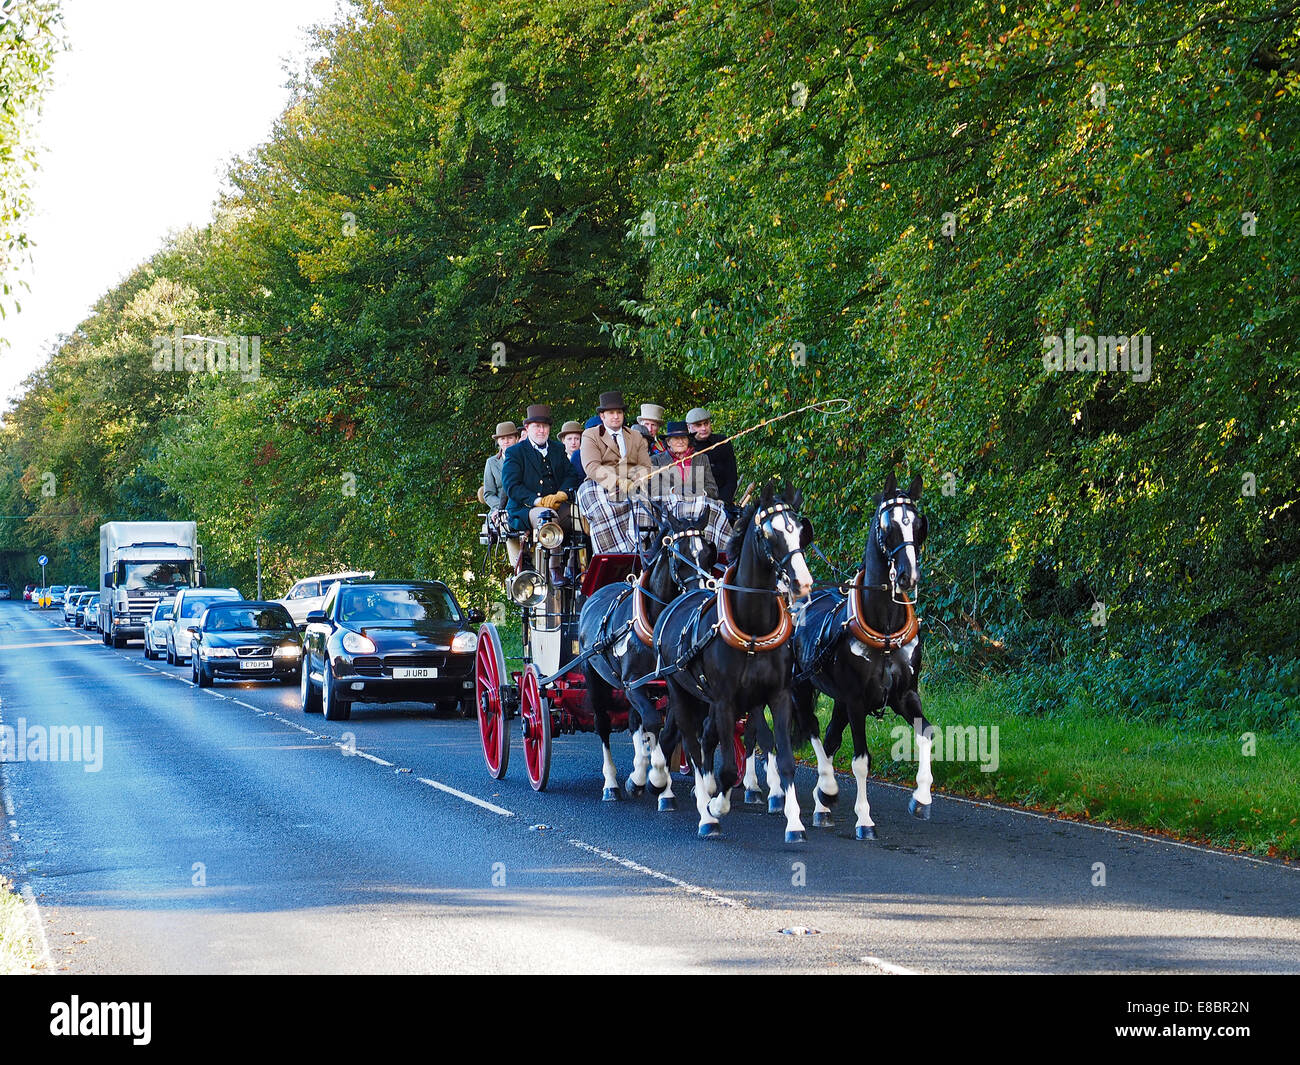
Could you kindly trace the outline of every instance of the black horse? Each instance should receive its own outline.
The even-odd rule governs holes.
[[[806,596],[813,582],[803,555],[805,524],[799,513],[802,493],[776,492],[769,483],[759,501],[748,506],[735,523],[727,554],[732,563],[717,591],[694,590],[678,598],[662,613],[654,630],[654,642],[668,686],[670,712],[681,734],[694,770],[700,837],[720,835],[718,818],[730,810],[730,791],[738,779],[733,739],[735,723],[740,715],[754,717],[771,708],[778,770],[786,796],[786,841],[795,842],[805,838],[793,785],[795,763],[791,743],[793,650],[790,640],[793,628],[787,601]],[[714,752],[721,741],[722,765],[716,780],[713,772]]]
[[[840,745],[846,723],[852,731],[854,753],[852,768],[857,785],[856,836],[860,840],[877,838],[867,799],[867,780],[870,764],[865,732],[866,714],[881,717],[886,706],[910,723],[916,734],[918,758],[917,785],[908,807],[914,816],[929,820],[931,805],[930,725],[924,716],[918,691],[922,642],[913,607],[906,594],[919,584],[919,553],[926,537],[926,521],[915,506],[923,487],[918,474],[906,492],[900,492],[892,471],[877,502],[862,565],[849,588],[817,592],[803,611],[796,626],[794,696],[796,737],[810,736],[818,761],[819,784],[814,794],[814,826],[833,825],[829,807],[839,796],[832,760]],[[819,740],[815,708],[818,691],[832,697],[833,709],[823,743]]]
[[[584,665],[587,687],[603,749],[604,801],[620,799],[617,769],[610,749],[611,713],[615,708],[613,689],[623,689],[629,705],[628,729],[632,734],[635,753],[633,771],[626,784],[630,794],[643,794],[648,779],[659,795],[659,810],[668,811],[675,809],[670,774],[660,743],[666,716],[644,687],[628,690],[628,682],[653,671],[656,658],[650,642],[655,623],[667,604],[687,589],[702,587],[716,560],[717,548],[703,537],[706,514],[697,521],[679,519],[669,507],[655,508],[659,523],[651,553],[642,559],[642,576],[636,585],[614,584],[598,588],[583,604],[579,619],[580,651],[604,644],[605,649],[591,656]]]

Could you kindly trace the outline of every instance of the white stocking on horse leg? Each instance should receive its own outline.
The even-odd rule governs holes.
[[[932,802],[931,787],[933,779],[931,764],[933,739],[918,730],[916,738],[918,767],[917,772],[917,785],[908,809],[915,816],[928,821]]]
[[[870,763],[869,754],[853,758],[851,765],[857,788],[857,796],[854,809],[857,816],[856,833],[857,839],[875,839],[874,823],[871,817],[867,792],[867,787]]]
[[[801,841],[805,839],[805,830],[801,820],[800,811],[795,788],[792,784],[785,796],[784,812],[787,818],[786,835],[786,842]]]
[[[835,774],[832,761],[825,751],[820,739],[813,737],[810,741],[817,758],[818,768],[818,784],[814,794],[815,812],[825,812],[829,808],[825,801],[834,802],[838,796],[839,786]]]
[[[644,789],[646,782],[649,759],[647,752],[647,741],[643,728],[639,728],[631,735],[634,749],[634,759],[633,770],[628,780],[627,785],[630,792]]]
[[[617,768],[610,749],[607,745],[603,745],[603,762],[602,769],[604,780],[604,798],[609,799],[618,797],[619,787]]]
[[[700,815],[699,834],[702,838],[719,834],[717,818],[710,813],[709,808],[713,785],[712,774],[703,775],[695,768],[695,796],[697,808]]]
[[[759,791],[759,784],[756,767],[757,760],[760,752],[756,747],[746,760],[746,766],[743,781],[743,785],[746,793]]]
[[[651,733],[647,735],[650,741],[650,769],[648,775],[649,782],[656,790],[664,790],[671,795],[671,774],[668,769],[666,757],[659,743],[658,734]]]

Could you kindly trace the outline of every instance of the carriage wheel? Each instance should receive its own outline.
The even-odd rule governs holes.
[[[508,765],[510,749],[509,732],[503,707],[501,690],[505,680],[505,660],[496,626],[485,622],[480,628],[475,658],[475,685],[477,712],[485,761],[490,775],[496,779],[504,778]]]
[[[526,766],[530,782],[535,791],[544,791],[548,783],[551,758],[551,711],[548,702],[542,694],[538,685],[539,675],[536,665],[529,664],[520,678],[520,710]]]

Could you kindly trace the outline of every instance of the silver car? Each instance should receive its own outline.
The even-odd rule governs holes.
[[[193,636],[188,630],[189,626],[197,625],[198,619],[211,603],[220,601],[241,600],[245,597],[236,589],[230,588],[199,587],[180,589],[174,601],[173,616],[166,629],[166,659],[169,665],[188,665],[192,652]]]
[[[151,660],[158,659],[167,653],[167,634],[172,625],[172,621],[175,598],[160,600],[145,624],[143,644],[144,658]]]
[[[297,581],[283,599],[275,600],[286,608],[299,629],[305,628],[307,614],[322,608],[325,598],[333,584],[346,578],[361,577],[374,577],[374,571],[347,571],[317,575]]]

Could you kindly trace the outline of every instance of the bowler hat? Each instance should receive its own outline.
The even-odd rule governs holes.
[[[524,420],[525,426],[533,422],[542,422],[548,425],[552,424],[551,411],[550,406],[545,404],[537,404],[528,406],[526,416]]]
[[[562,437],[571,433],[575,433],[580,434],[584,431],[582,426],[579,422],[571,420],[564,423],[559,435]]]
[[[640,418],[654,421],[662,425],[665,420],[665,411],[663,407],[659,405],[650,403],[643,403],[640,409]]]
[[[668,422],[662,434],[665,439],[675,437],[689,437],[689,433],[686,421],[677,421],[673,422]]]
[[[602,413],[608,410],[626,410],[626,406],[622,393],[617,391],[604,392],[600,394],[600,400],[597,409],[597,413]]]
[[[510,436],[519,435],[519,431],[513,421],[505,421],[497,424],[496,429],[493,435],[494,440],[506,436]]]
[[[707,409],[701,408],[694,408],[687,413],[685,420],[688,424],[709,421],[711,421],[711,414]]]

